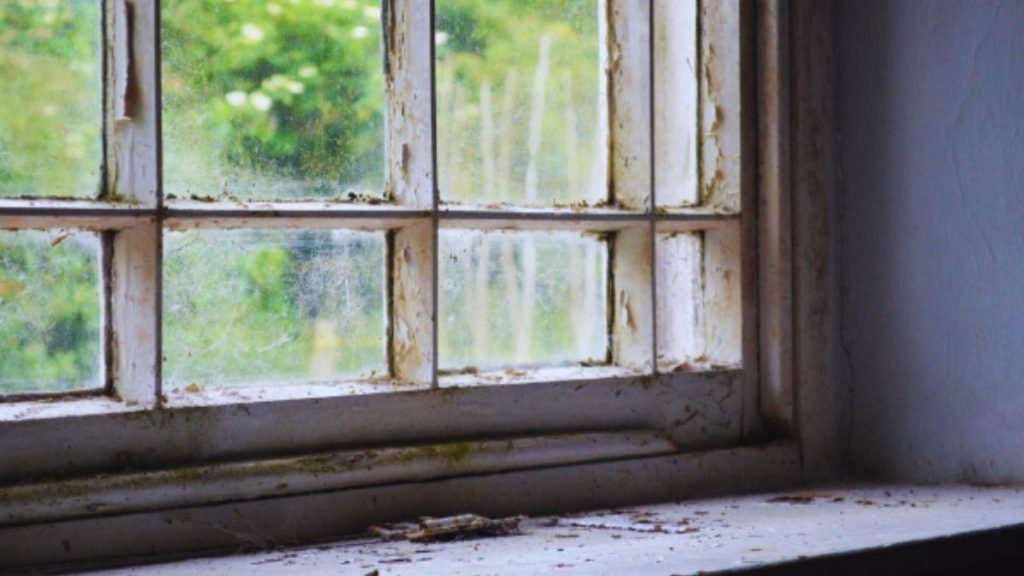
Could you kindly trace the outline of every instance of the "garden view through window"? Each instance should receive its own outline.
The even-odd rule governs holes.
[[[603,125],[599,15],[602,3],[597,0],[437,0],[437,32],[438,169],[443,201],[456,203],[537,205],[598,204],[607,199],[605,129]]]
[[[147,280],[160,296],[141,304],[157,310],[154,333],[140,332],[158,344],[159,384],[164,394],[230,387],[361,381],[402,383],[399,352],[412,345],[429,368],[415,372],[436,386],[438,374],[602,366],[643,373],[739,363],[739,229],[735,215],[672,214],[647,205],[616,206],[613,174],[641,165],[686,189],[668,195],[677,210],[699,205],[695,66],[691,60],[637,68],[632,76],[611,74],[609,68],[649,57],[660,32],[627,35],[651,25],[645,3],[619,3],[613,11],[606,0],[435,0],[432,20],[419,3],[372,0],[161,0],[157,57],[130,67],[159,69],[160,140],[145,143],[161,153],[161,178],[151,203],[112,197],[106,187],[134,167],[111,168],[119,127],[133,118],[113,118],[103,69],[116,68],[113,32],[102,24],[111,3],[98,0],[11,0],[0,7],[0,200],[44,199],[58,223],[0,231],[0,395],[109,390],[118,374],[114,311],[132,300],[136,285],[115,273],[117,263],[151,259],[159,270]],[[672,91],[654,93],[682,102],[669,123],[682,137],[655,131],[646,84],[630,80],[671,64]],[[426,173],[433,203],[412,202],[394,183],[415,157],[430,157],[437,172]],[[645,140],[617,166],[612,144],[625,124],[646,122],[664,146],[659,156]],[[399,82],[388,74],[407,74],[428,98],[393,107]],[[697,54],[694,4],[672,12],[674,23],[694,29],[680,41]],[[90,198],[109,212],[90,220],[71,210],[70,198]],[[431,43],[406,52],[433,75],[418,75],[395,51],[419,36]],[[427,146],[393,145],[408,121]],[[159,243],[117,242],[152,225]],[[676,153],[680,169],[653,171],[654,157],[671,163]],[[429,35],[400,35],[402,27],[430,26]],[[650,191],[618,190],[636,197],[653,197]],[[396,4],[407,5],[404,18],[395,18]],[[119,281],[130,293],[112,296]]]
[[[99,194],[102,160],[101,3],[94,0],[6,0],[0,3],[0,158],[0,197],[95,197]]]

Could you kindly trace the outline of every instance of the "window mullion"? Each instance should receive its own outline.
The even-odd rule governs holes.
[[[606,31],[604,64],[607,76],[610,183],[611,197],[616,204],[627,209],[650,211],[652,171],[651,128],[651,2],[631,0],[602,0],[605,18],[604,27]]]
[[[615,204],[624,208],[654,214],[652,204],[652,104],[651,29],[652,3],[629,0],[601,0],[604,11],[604,63],[607,76],[610,195]],[[609,313],[612,361],[615,365],[647,373],[655,371],[655,336],[653,220],[649,219],[644,224],[619,230],[612,240],[610,307]]]
[[[654,335],[655,325],[652,283],[653,274],[652,235],[648,224],[618,231],[613,240],[611,264],[611,301],[610,320],[611,324],[612,362],[618,366],[648,373],[654,371]]]
[[[390,243],[389,292],[390,327],[388,331],[389,363],[393,378],[411,383],[436,385],[437,333],[436,329],[437,283],[437,197],[435,184],[433,86],[433,9],[425,10],[423,0],[383,0],[383,34],[386,95],[386,123],[387,195],[403,207],[426,210],[428,216],[394,230]]]
[[[160,206],[159,69],[159,28],[158,1],[108,0],[105,40],[109,59],[106,68],[107,181],[106,196],[108,200],[126,202],[145,208],[155,209]],[[160,395],[160,300],[161,222],[155,216],[118,231],[109,237],[104,277],[109,280],[104,288],[110,305],[107,317],[107,375],[115,394],[126,401],[150,406],[158,403]]]

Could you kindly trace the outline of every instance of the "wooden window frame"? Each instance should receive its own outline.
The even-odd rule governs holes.
[[[277,543],[305,541],[360,530],[369,521],[449,509],[535,512],[783,486],[800,478],[794,383],[792,234],[789,165],[788,1],[700,0],[700,189],[733,191],[741,204],[668,209],[657,207],[654,158],[655,47],[651,38],[659,0],[607,0],[619,16],[609,24],[609,48],[619,56],[609,71],[612,195],[624,209],[492,209],[441,204],[435,176],[433,13],[424,0],[385,0],[385,81],[387,104],[387,194],[395,203],[384,206],[313,202],[216,203],[162,199],[157,0],[107,0],[106,124],[108,196],[118,201],[0,200],[0,229],[75,228],[102,232],[110,303],[105,348],[110,364],[108,391],[93,396],[0,403],[0,547],[22,546],[18,559],[78,560],[102,557],[113,548],[90,535],[100,524],[110,529],[121,550],[175,551],[236,545],[245,539],[216,528],[231,508]],[[389,230],[391,315],[405,325],[388,343],[394,383],[296,386],[172,395],[161,389],[160,356],[162,231],[169,229],[278,227]],[[580,230],[614,232],[611,272],[617,280],[614,310],[629,299],[636,315],[629,328],[612,328],[613,365],[532,370],[500,382],[472,375],[437,374],[438,230],[459,227],[492,230]],[[741,232],[742,367],[661,373],[657,363],[654,242],[656,234],[731,228]],[[271,520],[284,510],[299,510],[310,525],[287,534]],[[145,542],[159,522],[185,513],[195,519],[166,532],[157,546]],[[59,555],[58,532],[95,545]],[[357,479],[346,463],[371,455],[378,467]],[[261,469],[278,481],[259,487]],[[585,490],[557,488],[570,479]],[[326,510],[351,511],[330,521]],[[209,540],[197,545],[196,529]]]

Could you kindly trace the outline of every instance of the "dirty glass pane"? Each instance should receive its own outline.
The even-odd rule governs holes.
[[[202,388],[242,385],[278,385],[290,383],[326,382],[385,373],[384,234],[334,230],[287,231],[267,230],[202,231],[168,232],[164,248],[164,367],[165,389],[195,391]]]
[[[436,0],[436,54],[438,169],[443,200],[454,203],[543,205],[564,204],[600,204],[607,199],[606,107],[603,103],[599,22],[602,2],[594,0]]]
[[[98,258],[99,242],[95,235],[88,233],[25,231],[0,231],[0,395],[72,391],[100,386],[100,327],[101,305]]]
[[[573,232],[487,232],[442,229],[440,236],[440,367],[446,370],[577,363],[582,362],[604,363],[607,356],[606,286],[608,264],[607,243],[598,238]]]
[[[0,197],[35,196],[68,197],[88,197],[98,195],[102,157],[101,112],[101,0],[2,0],[0,4]]]
[[[169,195],[180,197],[258,199],[356,199],[382,196],[384,159],[383,92],[380,0],[166,0],[162,3],[165,188]]]

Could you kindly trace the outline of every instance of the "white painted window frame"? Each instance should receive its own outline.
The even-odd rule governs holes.
[[[609,67],[611,193],[622,209],[484,209],[441,204],[435,174],[432,1],[385,0],[386,54],[388,205],[259,202],[245,205],[162,199],[159,73],[159,9],[157,0],[107,0],[106,125],[108,194],[119,201],[0,200],[0,229],[75,228],[102,231],[109,306],[104,351],[110,362],[106,393],[55,400],[26,399],[0,404],[0,544],[45,542],[47,530],[60,525],[85,537],[84,522],[100,510],[108,518],[181,507],[215,515],[217,502],[245,508],[256,517],[272,516],[271,496],[312,513],[327,501],[339,506],[413,481],[436,497],[439,506],[477,502],[482,509],[543,510],[555,495],[572,507],[793,483],[799,474],[794,421],[791,242],[789,213],[787,0],[699,0],[699,188],[705,201],[699,208],[657,208],[656,49],[652,41],[657,10],[676,0],[609,0],[608,49],[616,64]],[[173,395],[161,390],[160,357],[162,230],[278,227],[389,230],[391,329],[389,352],[394,383],[303,386]],[[615,310],[630,302],[632,322],[612,322],[612,366],[534,370],[498,383],[473,375],[437,374],[438,229],[450,228],[611,231]],[[653,243],[657,233],[729,230],[741,233],[742,367],[661,373],[658,367]],[[406,452],[356,480],[342,467],[309,474],[308,455],[344,460],[384,449],[414,450],[431,448],[414,465]],[[551,483],[566,477],[612,480],[632,474],[629,487],[610,482],[586,494],[568,495]],[[330,530],[359,529],[360,523],[423,508],[394,502],[385,510],[355,512]],[[510,482],[519,487],[502,505],[459,493],[463,488],[503,486]],[[208,478],[168,495],[182,469]],[[260,465],[289,481],[260,484]],[[437,456],[446,449],[470,456],[465,462]],[[452,491],[423,487],[444,479]],[[211,547],[224,541],[211,533]]]

